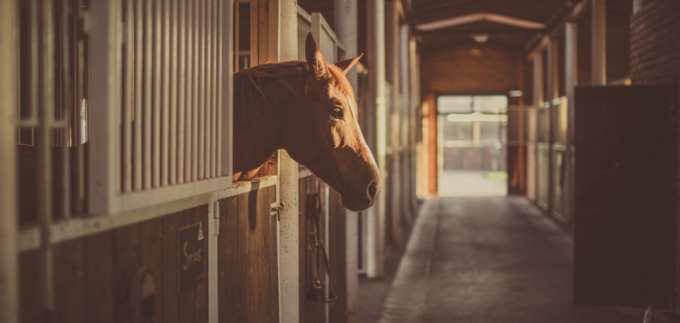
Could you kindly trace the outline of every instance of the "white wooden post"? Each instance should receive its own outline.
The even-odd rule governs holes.
[[[606,70],[606,0],[591,0],[592,30],[592,34],[591,38],[592,46],[591,58],[592,60],[591,67],[592,71],[591,80],[592,85],[604,85],[607,83]]]
[[[113,135],[120,125],[120,87],[121,53],[120,48],[121,42],[119,33],[120,27],[120,3],[116,1],[103,1],[96,1],[91,3],[90,36],[91,45],[90,60],[91,71],[90,76],[91,89],[90,94],[90,106],[98,108],[90,110],[90,140],[89,167],[90,209],[91,213],[100,215],[109,214],[111,201],[110,197],[119,191],[120,156],[119,158],[120,136]]]
[[[299,302],[300,298],[299,255],[299,224],[300,219],[298,201],[298,164],[290,157],[286,151],[281,150],[279,154],[279,201],[284,206],[280,214],[279,231],[279,296],[280,322],[296,323],[300,321]],[[295,0],[270,0],[270,17],[274,17],[275,22],[270,20],[270,32],[279,32],[278,36],[270,37],[276,39],[276,43],[270,42],[270,49],[275,46],[278,56],[272,59],[283,61],[298,59],[297,20],[297,5]]]
[[[568,108],[567,127],[566,150],[565,162],[566,164],[565,189],[564,196],[565,200],[564,207],[565,216],[569,221],[573,221],[573,187],[574,179],[573,168],[574,162],[573,157],[574,149],[573,145],[574,125],[574,88],[578,82],[578,66],[577,62],[578,56],[578,27],[576,22],[568,22],[565,26],[565,76],[564,80],[565,84]]]
[[[544,100],[543,95],[543,54],[539,52],[533,56],[533,98],[532,103],[535,109],[533,113],[529,112],[528,124],[531,128],[529,134],[529,143],[527,149],[528,156],[527,161],[527,196],[533,200],[537,200],[538,196],[538,184],[537,159],[538,157],[535,132],[536,109],[541,105]]]
[[[18,40],[17,1],[1,1],[0,6],[0,60],[3,64],[3,72],[0,76],[0,154],[3,158],[3,167],[0,167],[0,211],[0,322],[13,323],[19,323],[18,298],[18,270],[17,237],[18,215],[16,201],[17,191],[16,170],[16,112],[18,104],[18,79],[17,75],[18,63]]]
[[[556,182],[554,174],[555,156],[554,142],[556,126],[557,107],[553,105],[553,100],[557,98],[559,94],[558,77],[558,71],[559,67],[558,58],[558,44],[556,40],[550,39],[547,49],[547,71],[546,75],[547,79],[546,83],[548,88],[546,101],[549,103],[548,118],[548,157],[548,195],[547,199],[548,203],[548,212],[552,214],[556,202],[554,194]]]
[[[391,86],[388,110],[389,125],[388,146],[389,144],[388,152],[391,156],[391,165],[389,169],[388,181],[384,181],[387,185],[383,185],[383,192],[390,195],[390,212],[385,215],[390,217],[391,228],[389,228],[393,237],[399,240],[401,236],[401,220],[403,211],[401,207],[401,166],[402,168],[401,155],[402,147],[400,142],[401,136],[399,108],[400,104],[400,86],[399,63],[400,59],[399,36],[399,21],[397,5],[397,1],[388,1],[385,5],[386,32],[385,36],[387,49],[386,53],[387,63],[386,69],[390,71],[388,82]]]
[[[359,235],[358,228],[358,213],[346,210],[346,237],[345,241],[346,279],[346,293],[345,297],[347,306],[347,322],[350,323],[356,322],[357,318],[358,276],[358,239]],[[345,47],[344,57],[340,57],[341,60],[357,56],[358,40],[357,30],[358,26],[357,5],[357,0],[334,0],[334,29],[340,41]],[[355,90],[358,90],[358,81],[356,68],[348,72],[347,77]]]
[[[385,0],[376,0],[367,2],[367,57],[370,70],[369,77],[369,96],[376,107],[366,107],[375,111],[375,127],[372,150],[375,154],[380,173],[381,179],[384,183],[386,176],[387,128],[385,69]],[[366,272],[368,277],[379,277],[383,275],[384,269],[385,217],[385,210],[386,202],[385,195],[389,187],[384,187],[379,195],[375,205],[366,212],[368,217],[367,226],[367,255]]]

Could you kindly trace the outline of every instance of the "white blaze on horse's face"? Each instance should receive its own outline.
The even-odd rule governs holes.
[[[310,33],[307,39],[306,57],[308,68],[303,111],[305,124],[294,122],[296,129],[291,129],[301,142],[307,143],[301,147],[286,147],[291,156],[306,166],[316,175],[341,194],[344,206],[353,211],[363,210],[373,205],[380,188],[379,172],[374,158],[367,145],[359,126],[357,106],[351,86],[344,74],[356,64],[361,56],[335,64],[328,63],[318,49]]]

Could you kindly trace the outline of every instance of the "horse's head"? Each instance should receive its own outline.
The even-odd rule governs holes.
[[[282,135],[285,148],[294,159],[306,166],[316,175],[342,195],[342,202],[348,209],[356,211],[365,209],[373,205],[380,188],[379,173],[375,160],[363,137],[357,118],[358,114],[356,100],[350,84],[345,75],[358,61],[361,56],[335,64],[328,63],[310,33],[306,40],[306,58],[307,72],[304,98],[300,98],[302,103],[295,113],[291,114],[284,127]]]

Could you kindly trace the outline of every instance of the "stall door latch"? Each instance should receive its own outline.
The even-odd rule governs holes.
[[[275,202],[270,204],[270,214],[271,216],[275,216],[277,217],[277,221],[280,221],[280,214],[281,212],[284,208],[285,207],[283,203],[279,203]]]

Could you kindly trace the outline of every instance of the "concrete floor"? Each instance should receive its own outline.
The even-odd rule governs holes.
[[[438,184],[438,191],[440,196],[452,196],[456,197],[471,196],[505,196],[507,193],[507,180],[504,178],[493,178],[488,175],[492,172],[484,171],[452,171],[451,170],[440,173]]]
[[[572,263],[570,239],[548,219],[541,215],[533,205],[524,198],[506,197],[461,197],[457,198],[441,198],[428,201],[416,223],[383,306],[380,322],[480,322],[573,323],[643,322],[642,310],[578,306],[572,306]]]

